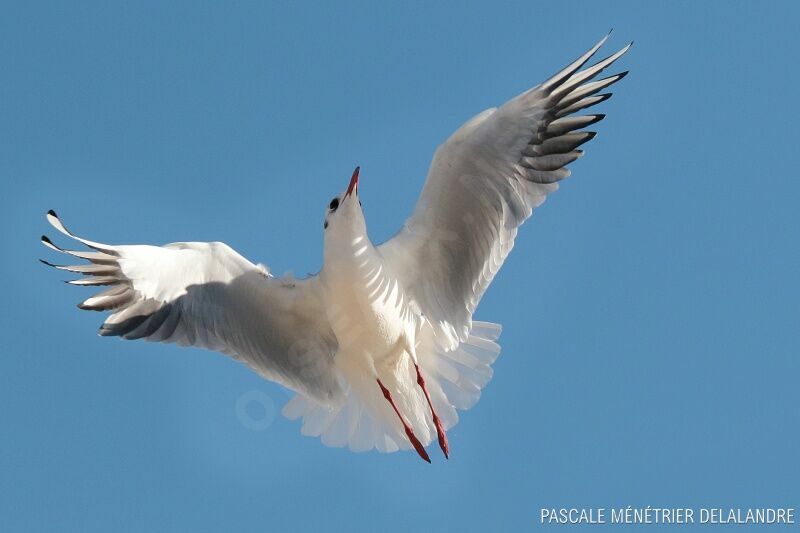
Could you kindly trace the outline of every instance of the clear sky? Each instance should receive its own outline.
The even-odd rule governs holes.
[[[90,2],[6,2],[0,17],[0,179],[3,298],[0,343],[0,531],[289,531],[537,530],[540,507],[798,506],[800,242],[797,112],[798,4],[789,2],[494,2],[490,3]],[[618,68],[632,70],[599,111],[609,114],[570,177],[525,226],[508,261],[481,304],[475,317],[504,324],[501,355],[482,399],[450,433],[451,461],[445,461],[434,447],[430,466],[411,453],[385,455],[326,448],[277,413],[289,394],[225,357],[210,352],[96,337],[102,316],[74,308],[90,292],[62,284],[67,277],[38,264],[39,257],[57,260],[37,240],[49,228],[43,214],[52,207],[76,231],[100,242],[160,244],[180,240],[221,240],[276,272],[313,273],[320,268],[324,208],[358,163],[362,168],[361,194],[373,241],[383,240],[397,230],[417,199],[434,148],[469,117],[538,83],[584,51],[613,26],[609,51],[636,40]]]

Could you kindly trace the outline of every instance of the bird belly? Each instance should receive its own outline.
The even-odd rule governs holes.
[[[397,347],[409,339],[413,340],[416,324],[416,315],[409,309],[400,284],[377,264],[368,269],[357,265],[352,268],[343,268],[326,278],[326,307],[330,323],[341,348],[369,354],[373,361],[382,361],[387,358],[396,358]]]

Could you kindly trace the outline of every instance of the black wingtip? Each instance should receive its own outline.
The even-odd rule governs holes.
[[[54,210],[50,209],[49,211],[48,209],[47,215],[54,216],[52,217],[58,218],[58,216]]]
[[[630,71],[623,71],[617,75],[618,77],[618,81],[622,79],[628,75]]]
[[[49,262],[43,259],[38,259],[39,261],[45,265],[52,267],[56,267],[56,265]]]
[[[582,127],[586,127],[597,123],[606,118],[606,114],[592,114],[594,115],[590,115],[593,117],[591,121]]]
[[[46,235],[42,235],[40,240],[45,243],[52,244],[52,242]]]

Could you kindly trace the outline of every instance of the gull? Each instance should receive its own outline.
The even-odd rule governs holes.
[[[457,410],[471,409],[494,373],[491,366],[499,354],[500,324],[472,320],[476,306],[511,250],[519,227],[571,171],[564,167],[584,154],[577,148],[596,135],[583,129],[605,118],[603,114],[578,114],[612,96],[602,91],[625,76],[627,72],[596,79],[600,73],[626,53],[632,44],[585,68],[611,33],[551,78],[495,108],[485,110],[465,123],[437,149],[415,210],[397,234],[379,246],[370,241],[358,191],[360,170],[357,166],[346,189],[331,200],[325,212],[323,266],[318,274],[302,279],[275,277],[265,265],[253,263],[222,242],[182,242],[163,245],[110,245],[84,239],[69,231],[52,209],[45,216],[55,229],[88,247],[83,250],[65,250],[43,235],[42,242],[51,249],[89,262],[78,265],[47,265],[84,276],[68,284],[107,288],[78,304],[79,309],[110,312],[98,334],[190,346],[221,352],[247,365],[260,375],[297,393],[282,410],[289,419],[302,419],[301,432],[334,447],[349,447],[352,451],[414,449],[423,460],[431,462],[426,449],[435,439],[447,459],[451,451],[446,432],[458,422]]]

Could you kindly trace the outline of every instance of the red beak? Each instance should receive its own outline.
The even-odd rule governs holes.
[[[358,189],[358,181],[359,177],[360,167],[356,167],[351,178],[345,197],[349,196],[355,191],[357,195]]]

